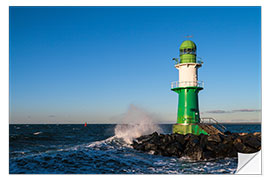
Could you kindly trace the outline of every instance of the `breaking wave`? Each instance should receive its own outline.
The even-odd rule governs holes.
[[[153,123],[153,119],[148,113],[141,109],[132,105],[131,105],[128,110],[128,111],[124,116],[122,120],[123,124],[118,124],[115,128],[114,133],[115,131],[115,136],[119,138],[123,138],[123,139],[126,143],[131,144],[133,139],[134,139],[143,135],[151,134],[152,133],[156,131],[157,132],[161,133],[162,131],[159,125]]]

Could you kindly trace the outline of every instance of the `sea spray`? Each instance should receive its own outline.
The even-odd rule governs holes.
[[[146,135],[155,132],[155,131],[161,133],[162,131],[160,127],[156,124],[153,123],[153,119],[151,115],[144,110],[133,105],[130,105],[129,109],[128,109],[127,113],[125,113],[123,118],[122,120],[122,124],[118,124],[115,128],[115,136],[118,138],[122,138],[126,143],[131,144],[133,140],[134,139],[143,135]]]

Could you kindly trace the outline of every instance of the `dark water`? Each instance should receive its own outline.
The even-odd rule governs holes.
[[[237,167],[237,158],[233,158],[219,159],[214,161],[194,162],[184,158],[165,157],[137,152],[138,151],[132,149],[125,140],[126,133],[115,136],[115,129],[116,125],[110,124],[102,124],[100,125],[89,125],[85,127],[82,125],[10,125],[9,146],[9,172],[12,174],[26,173],[27,174],[201,174],[213,174],[234,173]],[[232,132],[261,132],[261,125],[227,125],[225,126]],[[172,125],[164,125],[158,125],[164,133],[171,133]],[[129,134],[134,133],[134,130],[128,133]]]

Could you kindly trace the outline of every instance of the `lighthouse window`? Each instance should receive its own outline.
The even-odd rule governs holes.
[[[187,49],[181,49],[180,51],[180,55],[187,54],[196,54],[196,48],[189,48]]]
[[[191,54],[191,49],[187,49],[187,54]]]
[[[180,53],[181,56],[183,54],[183,50],[181,48]]]

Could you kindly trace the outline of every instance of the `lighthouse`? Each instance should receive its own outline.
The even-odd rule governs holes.
[[[198,80],[198,69],[202,66],[202,62],[197,60],[197,46],[193,41],[187,40],[183,41],[180,47],[180,60],[177,58],[173,58],[176,62],[175,68],[179,71],[179,80],[171,84],[171,90],[178,94],[177,123],[173,125],[173,133],[183,134],[187,134],[189,133],[197,135],[202,134],[209,134],[200,126],[200,122],[199,103],[198,94],[203,88],[203,82]]]

